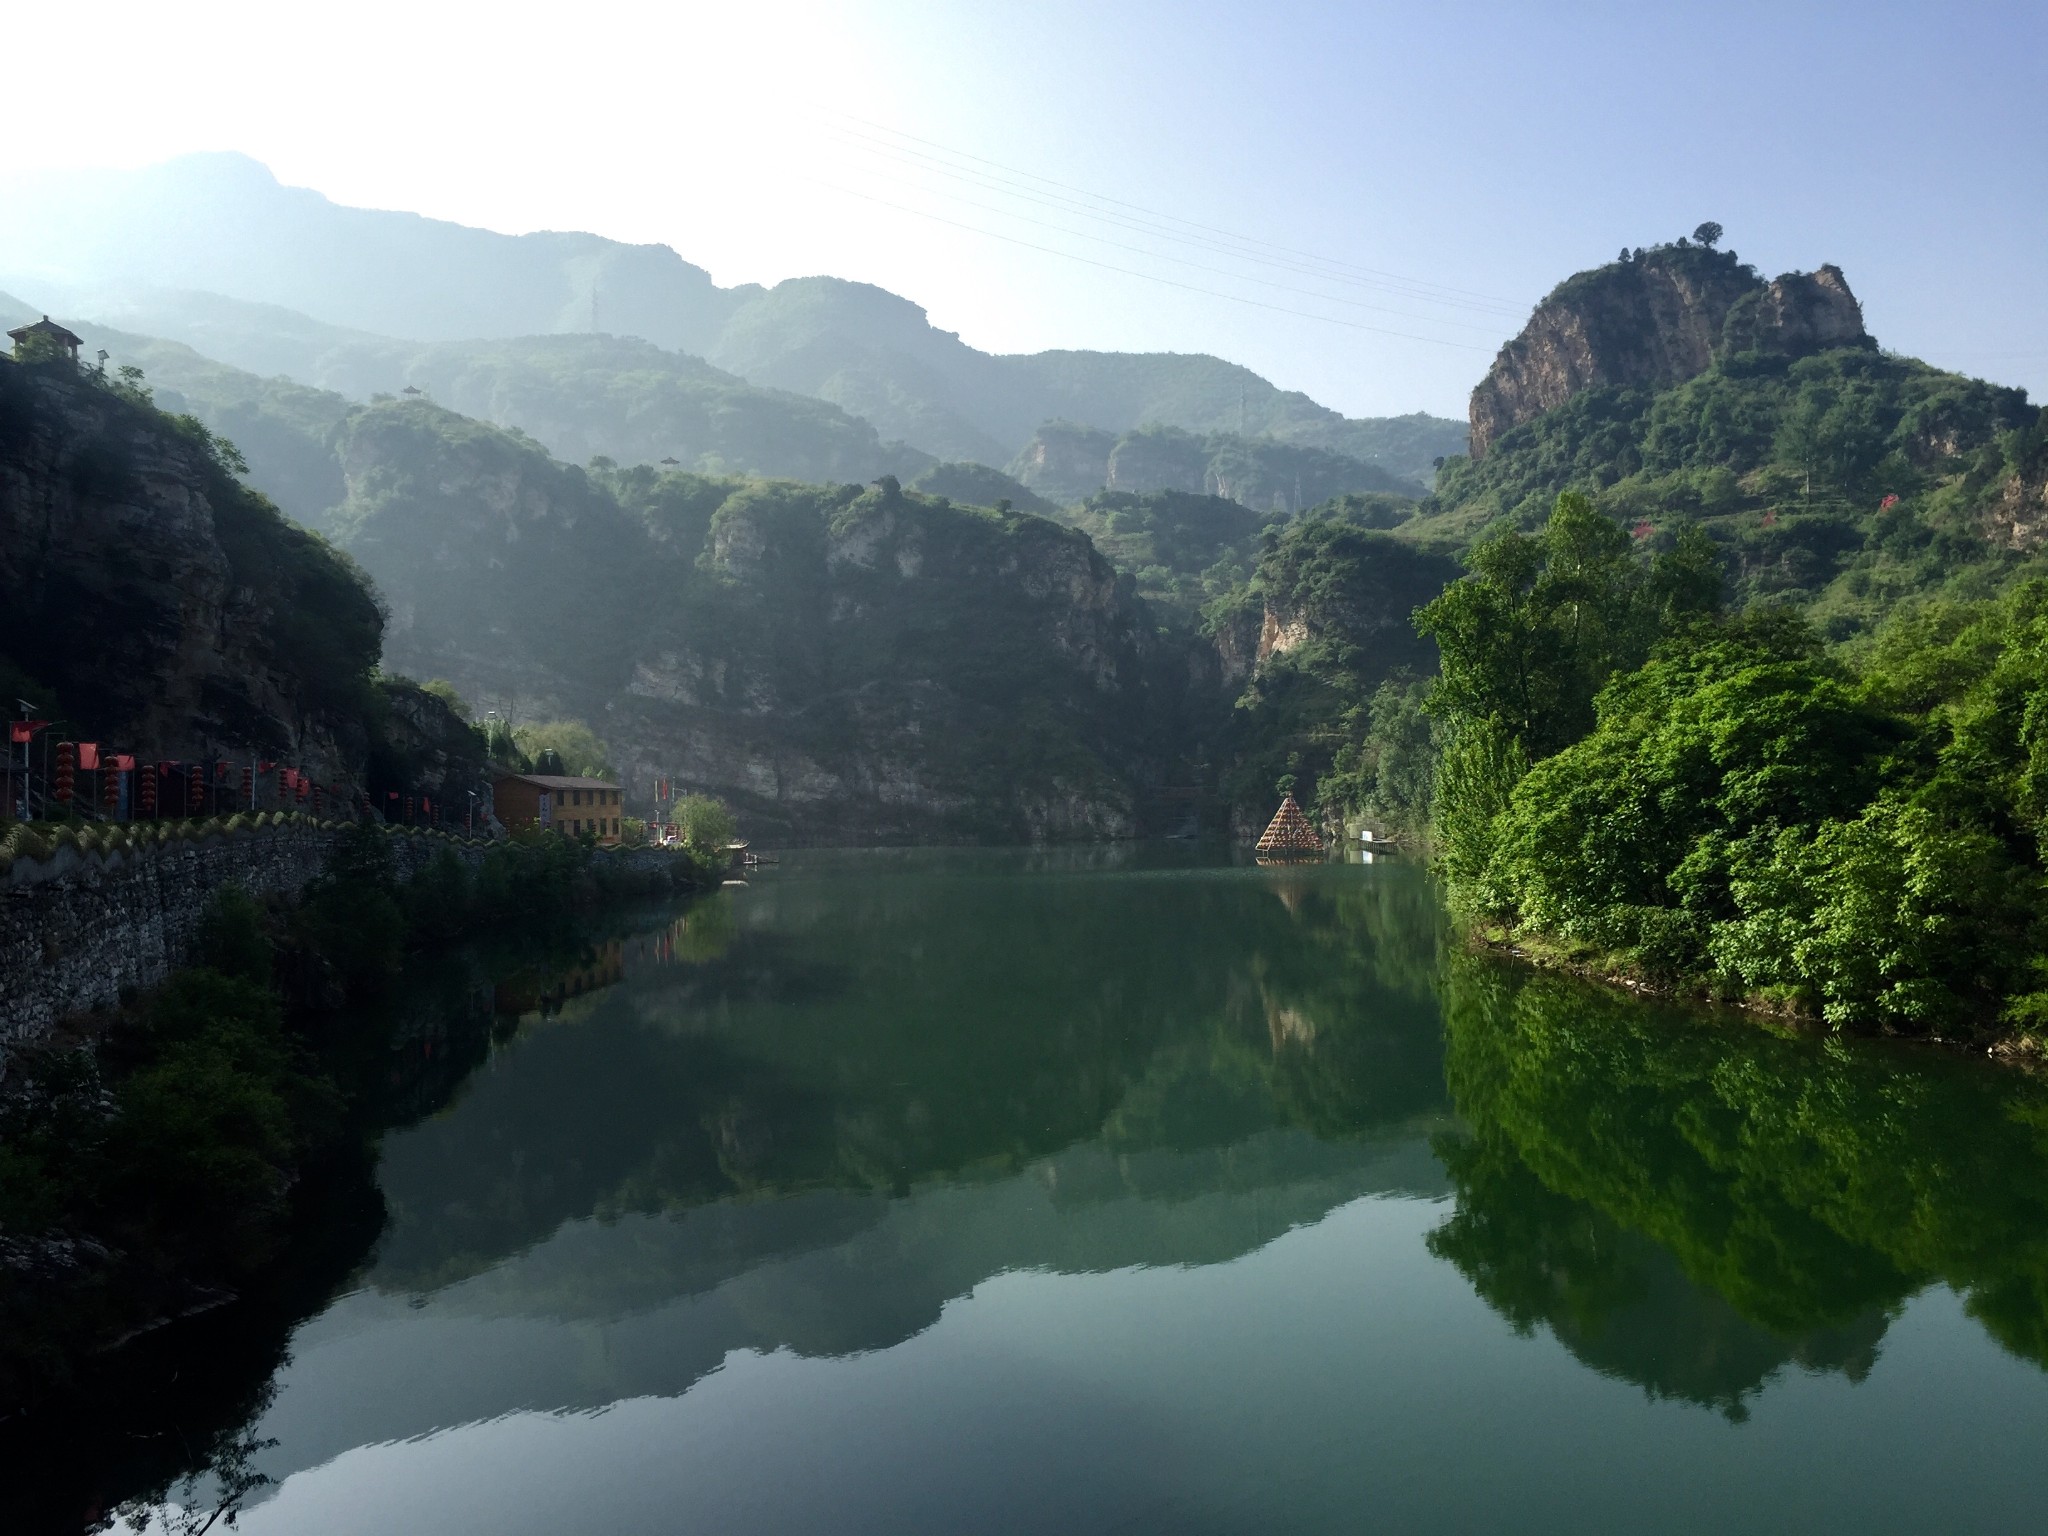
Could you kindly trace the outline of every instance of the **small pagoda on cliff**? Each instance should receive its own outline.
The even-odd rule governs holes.
[[[1324,842],[1291,793],[1287,793],[1257,845],[1257,854],[1263,858],[1295,858],[1320,856],[1324,851]]]

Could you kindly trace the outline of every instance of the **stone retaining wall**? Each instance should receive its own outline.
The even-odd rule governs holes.
[[[296,896],[318,875],[347,828],[294,817],[256,826],[211,826],[101,851],[68,843],[0,865],[0,1064],[9,1048],[36,1039],[67,1015],[116,1004],[123,988],[157,986],[190,957],[201,915],[214,891],[231,881],[257,896]],[[481,861],[488,843],[394,829],[390,838],[396,870],[403,881],[442,849],[451,849],[473,866]]]

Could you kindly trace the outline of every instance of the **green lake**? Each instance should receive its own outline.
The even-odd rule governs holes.
[[[238,1478],[242,1533],[843,1533],[2023,1531],[2048,1516],[2048,1086],[1957,1056],[1799,1037],[1629,999],[1463,952],[1426,877],[1404,862],[1262,869],[1218,850],[808,852],[592,947],[579,969],[500,985],[481,1028],[410,1036],[373,1176],[381,1199],[314,1289],[215,1317],[75,1462],[11,1470],[16,1489],[68,1477],[41,1507],[104,1495],[153,1529],[197,1529]]]

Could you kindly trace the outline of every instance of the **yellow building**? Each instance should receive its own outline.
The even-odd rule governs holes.
[[[617,844],[621,836],[622,796],[621,786],[592,778],[552,775],[503,773],[493,782],[493,810],[498,820],[511,830],[540,826],[574,837],[589,833],[602,845]]]

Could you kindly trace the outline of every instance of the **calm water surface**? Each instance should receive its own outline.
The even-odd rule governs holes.
[[[519,1017],[437,1112],[385,1137],[378,1174],[388,1225],[344,1289],[291,1328],[272,1387],[216,1446],[220,1468],[248,1483],[238,1529],[267,1533],[1597,1531],[2022,1531],[2048,1521],[2048,1104],[2038,1085],[1963,1061],[1789,1039],[1646,1007],[1451,952],[1428,883],[1401,864],[1268,871],[1190,852],[802,854],[600,957],[549,999],[500,997]],[[203,1522],[223,1495],[205,1475],[134,1518],[157,1527]]]

